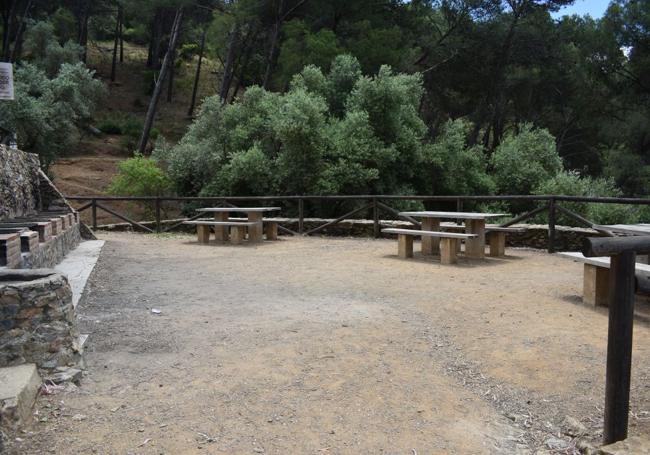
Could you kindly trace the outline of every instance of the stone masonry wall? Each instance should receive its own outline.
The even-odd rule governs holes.
[[[37,155],[6,148],[4,145],[0,145],[0,220],[29,215],[35,213],[40,206],[39,188],[40,184],[39,171],[39,160]]]
[[[44,243],[40,243],[39,248],[29,254],[23,255],[22,260],[22,269],[51,268],[60,262],[65,256],[69,252],[77,247],[81,241],[80,227],[80,223],[76,223],[68,229]]]
[[[72,292],[66,277],[52,270],[44,269],[0,271],[0,367],[17,365],[24,363],[34,363],[41,369],[52,369],[80,364],[81,357],[72,299]]]
[[[507,235],[507,245],[511,247],[523,247],[539,249],[546,249],[548,245],[548,225],[536,225],[520,224],[513,226],[526,230],[522,233],[511,233]],[[371,237],[375,234],[373,220],[356,219],[354,220],[344,220],[337,224],[326,228],[319,232],[317,235],[357,237]],[[598,232],[591,229],[561,226],[556,226],[556,250],[561,251],[580,251],[584,238],[601,236]],[[304,218],[304,228],[306,232],[334,219]],[[379,220],[381,228],[397,227],[404,228],[410,228],[414,226],[406,221]],[[118,231],[132,230],[132,226],[127,222],[107,225],[98,226],[99,230]],[[292,218],[269,218],[294,231],[298,231],[298,219]],[[196,231],[195,226],[181,225],[175,231],[191,233]],[[162,222],[163,228],[176,224],[183,220],[167,220]],[[142,222],[140,223],[155,230],[155,222]],[[389,237],[383,233],[381,237]],[[283,235],[282,230],[278,234]]]

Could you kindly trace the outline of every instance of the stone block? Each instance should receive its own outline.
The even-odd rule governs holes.
[[[35,364],[31,363],[9,367],[0,368],[0,425],[7,429],[14,430],[28,422],[31,418],[33,405],[34,405],[41,383],[41,379],[37,371]]]
[[[646,437],[632,436],[622,441],[616,443],[603,446],[596,452],[600,455],[618,455],[641,454],[650,454],[650,440]]]

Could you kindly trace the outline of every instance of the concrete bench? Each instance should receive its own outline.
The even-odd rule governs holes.
[[[526,232],[524,228],[503,227],[496,225],[486,225],[485,231],[489,248],[489,256],[494,257],[501,257],[505,256],[506,235],[509,233],[521,233]],[[466,230],[464,224],[448,223],[441,223],[440,227],[444,229],[453,229],[462,231]],[[460,242],[458,242],[458,248],[460,248]]]
[[[588,258],[579,252],[563,252],[558,255],[584,264],[583,285],[583,302],[595,306],[608,306],[609,302],[609,281],[610,257],[598,257]],[[647,284],[650,279],[650,265],[638,263],[636,263],[635,274],[640,288],[644,289],[644,293],[648,293]]]
[[[246,229],[254,226],[258,226],[260,222],[211,221],[205,220],[198,220],[194,221],[187,221],[182,224],[184,224],[197,226],[197,235],[199,243],[209,243],[210,231],[210,227],[221,227],[230,228],[230,240],[232,244],[241,244],[245,237]]]
[[[0,265],[9,268],[20,268],[22,264],[21,249],[21,242],[19,233],[4,233],[0,235]]]
[[[383,233],[398,235],[398,256],[401,258],[408,258],[413,257],[413,237],[431,237],[440,239],[440,255],[442,264],[452,264],[457,262],[457,254],[458,250],[457,246],[460,239],[468,239],[477,237],[477,234],[467,234],[404,229],[392,228],[382,229]]]
[[[264,233],[266,236],[266,240],[278,240],[278,222],[273,219],[263,218],[262,220]],[[240,218],[230,217],[228,221],[247,221],[247,218]]]

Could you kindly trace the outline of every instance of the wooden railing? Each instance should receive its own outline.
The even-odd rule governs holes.
[[[97,228],[97,210],[102,210],[117,218],[122,220],[145,232],[167,232],[180,227],[182,221],[163,228],[162,209],[163,203],[169,202],[186,203],[219,204],[226,206],[264,205],[271,203],[297,203],[298,230],[294,231],[284,226],[279,226],[280,230],[292,235],[310,235],[315,234],[346,219],[368,211],[372,213],[374,236],[380,237],[380,212],[387,213],[398,219],[402,219],[419,227],[420,223],[413,218],[400,216],[399,211],[389,205],[391,201],[419,201],[425,203],[438,203],[455,204],[456,211],[462,211],[465,203],[493,202],[497,201],[512,202],[527,202],[541,205],[502,224],[504,227],[522,222],[547,211],[549,232],[548,239],[548,252],[554,252],[556,241],[556,225],[558,214],[565,215],[579,224],[599,231],[605,236],[612,236],[609,232],[603,229],[599,225],[564,207],[560,203],[580,203],[650,205],[650,199],[599,197],[584,197],[553,195],[509,195],[495,196],[473,195],[451,196],[379,195],[328,195],[324,196],[306,195],[304,196],[255,196],[211,197],[132,197],[110,196],[65,196],[68,200],[83,204],[76,208],[80,212],[91,210],[91,227]],[[305,204],[307,202],[338,201],[359,202],[360,206],[330,221],[309,230],[305,231]],[[153,208],[155,225],[153,229],[135,220],[108,207],[105,203],[114,201],[132,202],[146,204]],[[200,213],[183,219],[184,221],[196,219],[205,215]]]

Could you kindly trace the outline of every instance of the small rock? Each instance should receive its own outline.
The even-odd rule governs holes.
[[[83,374],[82,370],[74,368],[57,368],[58,371],[52,375],[47,377],[46,380],[50,381],[55,384],[59,384],[67,382],[72,382],[76,384],[79,384]]]
[[[151,313],[156,314],[160,314],[163,312],[159,309],[152,308],[151,311]]]
[[[549,437],[551,438],[546,439],[545,444],[550,450],[563,450],[568,448],[570,444],[566,441],[558,438],[553,437]]]
[[[563,433],[569,436],[576,437],[585,435],[589,433],[588,429],[579,421],[575,418],[570,416],[566,416],[564,420],[562,425]]]
[[[76,414],[72,416],[72,420],[77,421],[82,421],[87,419],[87,416],[82,414]]]

